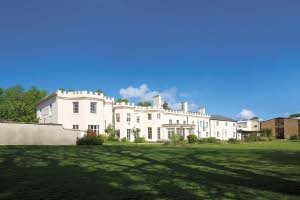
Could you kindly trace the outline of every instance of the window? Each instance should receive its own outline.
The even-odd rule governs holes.
[[[225,126],[229,125],[227,124],[229,123],[225,122]]]
[[[88,125],[88,129],[94,132],[98,135],[99,135],[99,125]]]
[[[116,115],[116,122],[120,122],[120,114],[118,112]]]
[[[148,120],[152,120],[152,114],[148,114]]]
[[[219,126],[219,121],[217,121],[216,124],[216,126]]]
[[[202,121],[200,121],[200,127],[202,127]]]
[[[127,140],[130,141],[131,139],[131,129],[127,129]]]
[[[161,130],[159,126],[157,129],[157,139],[160,140],[161,138]]]
[[[206,127],[208,127],[208,122],[206,122]]]
[[[157,114],[157,119],[161,119],[161,114],[159,114],[161,113]]]
[[[233,138],[236,138],[236,134],[237,133],[233,132]]]
[[[79,130],[79,125],[73,125],[73,129],[75,130]]]
[[[218,130],[217,133],[217,137],[220,137],[220,134]]]
[[[225,138],[227,138],[227,130],[225,130]]]
[[[175,133],[175,129],[173,128],[169,128],[167,129],[168,133],[168,138],[169,140],[174,133]]]
[[[127,122],[130,122],[131,120],[131,114],[129,113],[127,113]]]
[[[183,124],[186,124],[186,121],[183,121]]]
[[[97,102],[90,102],[90,113],[96,113],[97,111]]]
[[[169,124],[172,124],[172,119],[169,119]]]
[[[179,124],[179,120],[175,121],[178,123],[176,124]]]
[[[233,123],[233,127],[237,126],[236,125],[236,123]]]
[[[42,110],[40,109],[38,113],[39,118],[42,118]]]
[[[206,137],[210,136],[209,135],[207,131],[206,133]]]
[[[49,109],[49,117],[53,116],[52,115],[52,104],[50,104]]]
[[[79,102],[73,102],[73,113],[79,113]]]
[[[193,126],[195,124],[193,120],[192,123]]]
[[[148,127],[148,139],[152,139],[152,128],[150,127]]]
[[[140,123],[140,116],[137,116],[136,121],[137,119],[137,123]]]

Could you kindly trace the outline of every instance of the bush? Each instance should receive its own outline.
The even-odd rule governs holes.
[[[86,135],[84,137],[77,139],[77,140],[76,144],[79,145],[101,145],[103,144],[97,136],[95,132],[88,130]]]
[[[102,143],[107,143],[108,141],[108,136],[104,134],[100,134],[98,137],[101,143],[104,144]]]
[[[188,142],[190,144],[192,144],[197,143],[198,139],[196,135],[192,134],[187,136]]]
[[[134,143],[144,143],[145,142],[145,138],[143,137],[138,137],[134,139]]]
[[[216,138],[212,137],[208,137],[210,138],[202,138],[198,140],[198,143],[221,143],[221,141]]]
[[[240,143],[240,141],[234,138],[230,138],[227,142],[231,144],[236,144]]]
[[[176,134],[172,134],[171,138],[170,139],[170,144],[180,144],[184,143],[184,137],[181,135]]]
[[[250,134],[247,138],[246,137],[244,141],[247,142],[256,142],[260,141],[260,140],[256,133],[254,133]]]
[[[272,137],[272,130],[270,129],[263,129],[262,131],[261,129],[260,136],[263,137],[269,137],[267,138]]]
[[[125,137],[124,136],[121,140],[121,142],[127,142],[127,138]]]
[[[300,136],[296,134],[291,136],[290,135],[290,140],[300,140]]]

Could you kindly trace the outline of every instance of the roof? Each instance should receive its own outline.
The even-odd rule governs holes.
[[[234,119],[219,115],[211,115],[211,118],[209,119],[213,120],[224,121],[236,122],[236,120],[234,120]]]

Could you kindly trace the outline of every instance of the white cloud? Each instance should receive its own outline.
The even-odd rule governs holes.
[[[138,87],[129,86],[128,88],[124,88],[120,89],[119,93],[122,98],[126,98],[132,101],[136,100],[139,101],[152,101],[154,95],[161,95],[163,101],[167,101],[169,105],[172,109],[179,110],[181,109],[181,104],[178,98],[179,95],[181,98],[181,92],[178,96],[178,92],[177,88],[173,87],[162,91],[150,90],[147,84],[143,84]],[[193,111],[198,109],[198,106],[195,104],[190,104],[190,110],[194,110]],[[187,94],[185,96],[189,94],[185,93],[183,94]]]
[[[257,117],[256,116],[253,111],[247,109],[243,109],[237,116],[239,119],[248,120],[248,119],[252,119],[253,117]]]

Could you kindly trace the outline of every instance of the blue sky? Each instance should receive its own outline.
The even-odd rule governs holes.
[[[154,0],[148,1],[135,0],[121,1],[100,1],[53,0],[49,1],[31,0],[22,1],[12,0],[2,0],[0,4],[0,87],[7,87],[20,84],[27,88],[34,85],[52,92],[60,87],[77,90],[92,90],[100,88],[109,96],[119,97],[122,87],[123,95],[137,101],[155,93],[160,93],[176,107],[180,101],[187,99],[194,110],[199,106],[205,105],[209,113],[219,114],[234,117],[244,109],[250,110],[263,119],[285,115],[300,111],[300,1],[296,0],[283,1],[279,0],[266,1],[256,0],[217,1],[211,0],[179,1],[175,0],[163,1]]]

